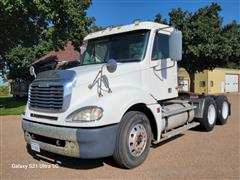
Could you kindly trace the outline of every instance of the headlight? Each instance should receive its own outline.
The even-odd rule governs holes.
[[[69,115],[66,121],[77,122],[81,121],[84,122],[94,121],[98,120],[102,117],[103,113],[103,109],[99,107],[93,106],[88,106],[90,107],[85,107],[78,110]]]

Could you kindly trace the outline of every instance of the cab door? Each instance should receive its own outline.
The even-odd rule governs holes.
[[[150,65],[146,75],[148,79],[146,81],[148,91],[158,100],[167,99],[175,97],[177,97],[178,94],[177,89],[177,65],[176,61],[172,61],[170,58],[169,53],[169,41],[170,35],[165,32],[162,33],[156,32],[152,48],[150,63]]]

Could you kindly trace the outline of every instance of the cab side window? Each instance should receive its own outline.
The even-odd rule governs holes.
[[[162,59],[169,58],[169,35],[157,33],[155,36],[154,43],[152,51],[152,60],[157,60]]]

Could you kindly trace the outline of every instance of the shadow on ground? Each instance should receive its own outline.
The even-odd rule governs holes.
[[[113,158],[111,157],[104,158],[98,159],[86,159],[74,158],[60,155],[49,152],[44,151],[42,150],[40,154],[36,153],[31,150],[29,145],[26,146],[26,147],[29,154],[35,159],[39,161],[42,161],[47,162],[53,164],[57,164],[60,166],[73,169],[92,169],[104,166],[104,162],[105,163],[113,167],[119,168],[119,166],[115,163]]]
[[[42,161],[53,164],[57,164],[60,166],[68,168],[77,169],[92,169],[104,166],[104,163],[116,168],[122,168],[115,163],[113,158],[111,157],[104,158],[98,159],[86,159],[74,158],[60,155],[49,152],[43,150],[42,149],[40,154],[33,151],[31,149],[29,145],[27,145],[26,148],[29,154],[35,159],[39,161]],[[157,148],[184,135],[185,134],[180,134],[178,135],[173,137],[160,143],[156,144],[152,144],[151,148]]]
[[[151,147],[154,148],[159,148],[157,147],[162,146],[170,142],[175,140],[176,139],[180,138],[181,137],[185,135],[183,134],[179,134],[177,135],[172,137],[166,140],[156,144],[152,144]]]
[[[197,126],[193,128],[189,129],[189,131],[193,131],[204,132],[209,132],[204,129],[199,125],[200,126]],[[215,126],[221,126],[223,125],[219,124],[219,122],[216,122]]]

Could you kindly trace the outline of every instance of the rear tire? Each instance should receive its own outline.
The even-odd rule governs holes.
[[[215,100],[217,108],[217,124],[223,125],[227,122],[230,110],[230,108],[228,100],[226,96],[222,95],[221,96],[217,96]]]
[[[151,139],[151,129],[149,121],[146,115],[140,112],[134,111],[128,111],[123,117],[120,123],[116,140],[116,143],[114,152],[113,157],[117,164],[124,168],[130,169],[136,167],[144,162],[147,156],[150,149]]]
[[[201,128],[205,131],[209,131],[213,130],[214,127],[216,122],[217,116],[217,109],[216,104],[213,98],[209,97],[206,97],[205,100],[204,108],[203,113],[203,118],[199,119],[200,124]]]

